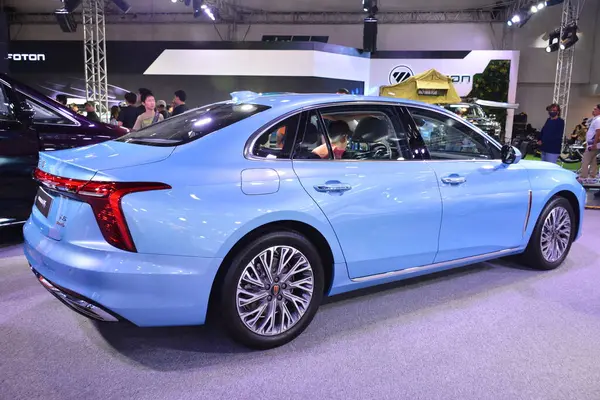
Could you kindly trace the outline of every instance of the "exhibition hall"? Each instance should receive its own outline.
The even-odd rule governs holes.
[[[337,399],[552,400],[600,398],[600,288],[600,252],[593,243],[600,229],[600,0],[180,0],[0,0],[0,399],[216,399]]]

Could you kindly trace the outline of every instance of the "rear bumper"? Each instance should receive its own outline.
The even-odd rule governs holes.
[[[111,251],[99,250],[63,241],[56,241],[44,236],[32,222],[28,221],[24,227],[25,244],[24,249],[25,255],[38,279],[53,295],[71,308],[89,317],[105,321],[126,320],[138,326],[202,325],[205,321],[212,284],[222,260],[215,258],[182,257],[132,253],[117,250]]]

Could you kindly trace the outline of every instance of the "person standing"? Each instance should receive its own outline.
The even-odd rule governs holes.
[[[177,90],[174,94],[173,104],[174,106],[172,114],[172,116],[176,116],[188,111],[188,108],[185,103],[187,98],[186,92],[182,90]]]
[[[579,180],[583,183],[590,183],[595,182],[598,174],[598,167],[596,158],[600,141],[600,104],[597,104],[592,113],[594,118],[590,121],[588,121],[589,127],[586,136],[586,146],[581,165]]]
[[[164,120],[163,116],[155,110],[156,106],[156,101],[152,93],[145,93],[142,97],[142,103],[145,108],[145,112],[139,115],[134,125],[133,130],[136,131],[142,129],[159,122]]]
[[[115,105],[111,107],[110,114],[111,115],[110,122],[111,125],[114,125],[118,126],[119,124],[118,119],[119,113],[120,115],[119,106]]]
[[[56,101],[63,105],[63,106],[67,106],[68,99],[66,95],[62,94],[58,94],[56,97]]]
[[[146,111],[145,107],[143,103],[143,98],[147,95],[152,93],[150,89],[144,88],[139,88],[138,90],[138,94],[137,99],[140,104],[137,108],[138,110],[138,116]]]
[[[541,149],[542,161],[556,163],[561,152],[565,125],[565,121],[560,116],[561,110],[559,104],[551,104],[547,109],[549,116],[545,124],[540,133],[539,142]]]
[[[98,115],[95,110],[95,108],[93,104],[89,102],[86,102],[84,106],[85,107],[86,115],[87,119],[88,119],[95,122],[100,122],[100,119]]]
[[[130,92],[125,94],[125,99],[127,103],[127,106],[121,109],[118,116],[117,120],[119,123],[119,125],[131,130],[135,124],[137,118],[140,114],[138,107],[136,106],[137,100],[137,96],[134,92]]]
[[[167,119],[169,116],[169,114],[166,108],[166,102],[163,100],[159,100],[157,103],[157,111],[162,115],[164,119]]]

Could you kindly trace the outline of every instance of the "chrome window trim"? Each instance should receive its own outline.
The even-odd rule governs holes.
[[[250,135],[246,142],[243,153],[245,158],[252,161],[291,161],[293,158],[270,159],[253,155],[252,150],[259,137],[277,124],[286,119],[308,111],[326,107],[347,106],[391,106],[408,108],[412,107],[435,112],[445,115],[462,124],[487,140],[500,152],[501,146],[497,141],[475,126],[471,126],[461,119],[456,117],[448,111],[442,108],[435,106],[430,106],[419,104],[409,104],[393,101],[370,101],[356,100],[358,101],[331,102],[315,104],[299,108],[282,115],[267,123]],[[489,159],[487,160],[401,160],[404,161],[417,162],[421,161],[426,162],[484,162],[500,161],[497,159]],[[312,161],[357,162],[363,162],[366,160],[324,160],[309,159],[301,161]],[[381,161],[388,162],[391,160],[367,160],[370,161]]]
[[[39,124],[55,126],[61,127],[62,126],[81,126],[81,124],[70,116],[59,109],[52,107],[52,105],[43,105],[38,102],[22,91],[16,88],[16,92],[25,97],[27,101],[31,101],[39,106],[43,108],[49,109],[49,110],[71,122],[70,124],[60,124],[52,123],[36,122],[32,122],[35,124]]]

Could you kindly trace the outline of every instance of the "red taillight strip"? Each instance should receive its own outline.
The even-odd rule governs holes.
[[[137,251],[122,210],[121,201],[124,196],[136,192],[171,189],[171,186],[162,183],[146,182],[110,182],[86,181],[60,177],[35,169],[34,178],[43,185],[52,189],[70,193],[78,199],[87,203],[91,206],[97,222],[105,240],[112,245],[123,250],[133,252]]]

